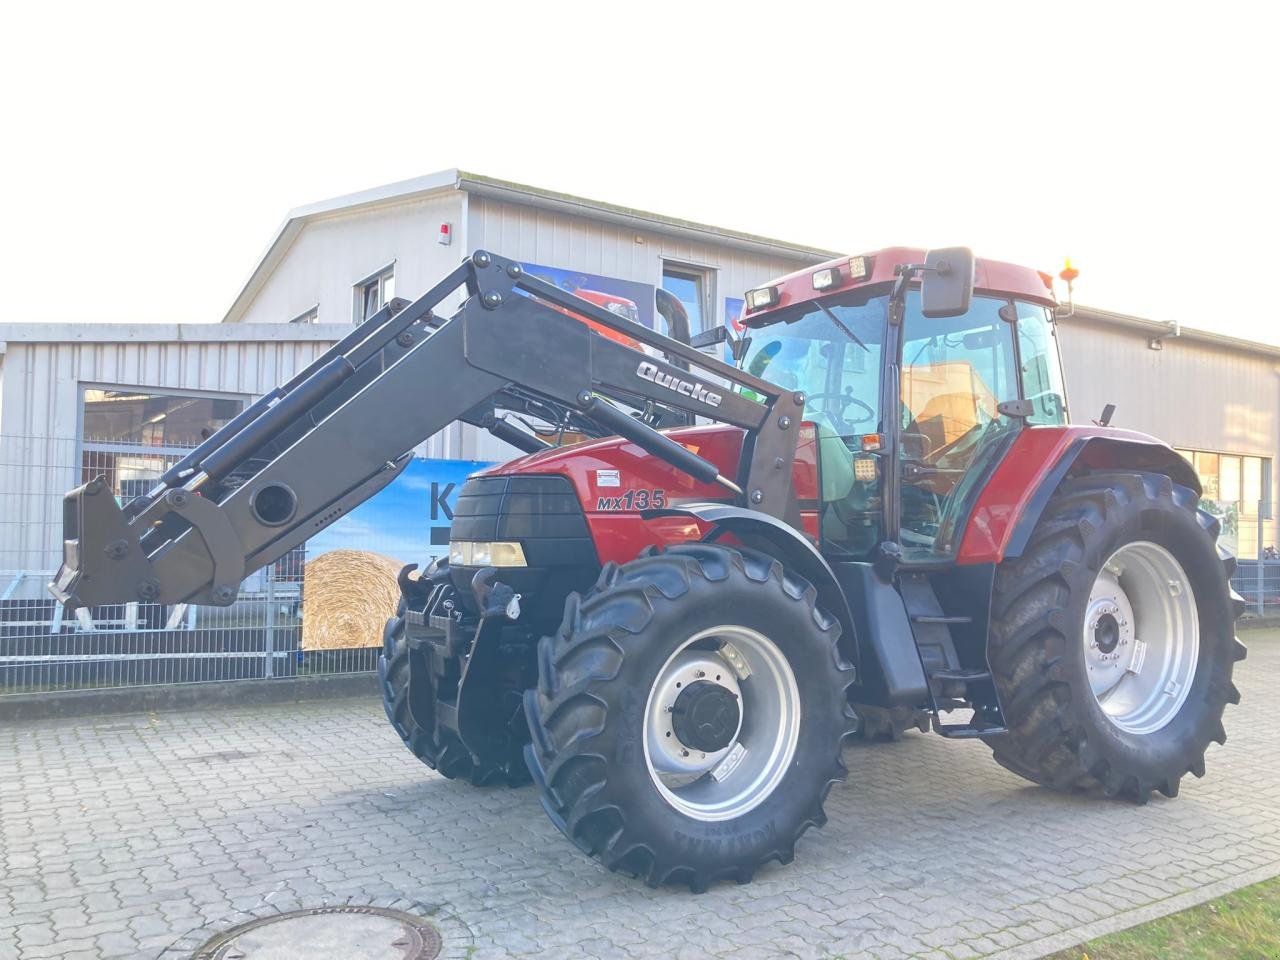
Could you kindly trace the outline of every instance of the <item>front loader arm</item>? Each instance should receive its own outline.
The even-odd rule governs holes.
[[[170,469],[155,488],[122,510],[100,477],[64,497],[64,562],[49,590],[69,608],[133,601],[231,604],[242,579],[317,533],[394,480],[408,462],[413,447],[459,418],[470,420],[511,391],[581,416],[705,482],[718,481],[741,503],[780,518],[789,514],[791,465],[804,399],[530,276],[515,262],[479,250],[419,300],[398,310],[382,310],[287,384],[260,399]],[[734,478],[720,476],[717,467],[607,401],[608,395],[625,396],[744,428],[743,461]],[[581,318],[612,328],[655,349],[672,363],[591,331]],[[444,322],[432,310],[461,286],[468,296],[460,311]],[[760,400],[750,398],[716,381],[750,389]]]

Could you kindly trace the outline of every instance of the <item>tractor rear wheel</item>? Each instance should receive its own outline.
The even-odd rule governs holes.
[[[1203,777],[1205,752],[1210,742],[1224,743],[1224,705],[1240,700],[1232,679],[1233,664],[1246,653],[1233,634],[1238,610],[1228,582],[1234,562],[1217,549],[1218,521],[1197,507],[1197,494],[1159,474],[1107,473],[1064,480],[1043,513],[1022,556],[1004,561],[997,569],[988,654],[1010,732],[989,738],[996,760],[1014,773],[1051,788],[1147,801],[1152,790],[1174,797],[1185,772]]]
[[[415,717],[431,717],[434,713],[434,704],[438,691],[434,682],[427,691],[414,691],[423,700],[412,709],[409,702],[410,652],[405,633],[405,606],[402,600],[398,615],[387,622],[384,632],[384,649],[379,659],[378,672],[384,710],[395,731],[407,748],[421,761],[447,778],[468,780],[476,786],[503,785],[520,786],[529,782],[529,774],[521,756],[522,737],[513,739],[509,757],[478,763],[454,731],[432,725],[428,727],[419,724]],[[456,664],[449,670],[455,684],[462,664]],[[513,708],[519,710],[518,701]]]
[[[839,623],[816,605],[816,590],[765,553],[694,543],[650,553],[624,565],[607,564],[587,596],[570,595],[561,629],[539,645],[539,683],[524,699],[533,739],[525,753],[551,820],[574,843],[611,869],[644,878],[650,885],[685,884],[698,893],[722,877],[746,883],[766,861],[791,862],[796,841],[811,826],[825,824],[823,802],[832,785],[846,776],[840,750],[855,721],[845,696],[854,672],[838,651]]]

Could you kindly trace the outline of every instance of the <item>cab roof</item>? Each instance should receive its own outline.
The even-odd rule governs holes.
[[[767,324],[775,314],[792,306],[837,293],[891,283],[895,278],[895,268],[901,264],[923,264],[927,251],[918,248],[890,247],[869,253],[833,259],[786,275],[762,285],[778,288],[778,298],[774,305],[754,311],[744,307],[743,325],[757,327]],[[1029,267],[988,259],[975,259],[975,293],[1001,294],[1037,302],[1052,307],[1056,305],[1051,276]],[[837,270],[837,283],[822,290],[814,289],[812,275],[827,269]],[[865,276],[854,278],[851,261],[864,260]]]

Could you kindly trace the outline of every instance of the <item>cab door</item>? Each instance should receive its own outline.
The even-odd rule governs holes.
[[[898,536],[905,562],[928,562],[952,557],[958,544],[958,528],[985,464],[992,462],[1022,422],[1001,412],[1000,404],[1020,397],[1013,309],[1008,299],[974,296],[969,311],[960,317],[926,318],[921,314],[918,290],[907,293],[903,322],[899,371],[900,431],[897,445],[898,505]]]

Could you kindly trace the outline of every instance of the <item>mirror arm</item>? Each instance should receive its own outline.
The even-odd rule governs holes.
[[[935,269],[923,264],[897,264],[894,269],[895,283],[890,296],[889,322],[895,325],[899,324],[902,318],[906,292],[909,283],[921,273]]]

